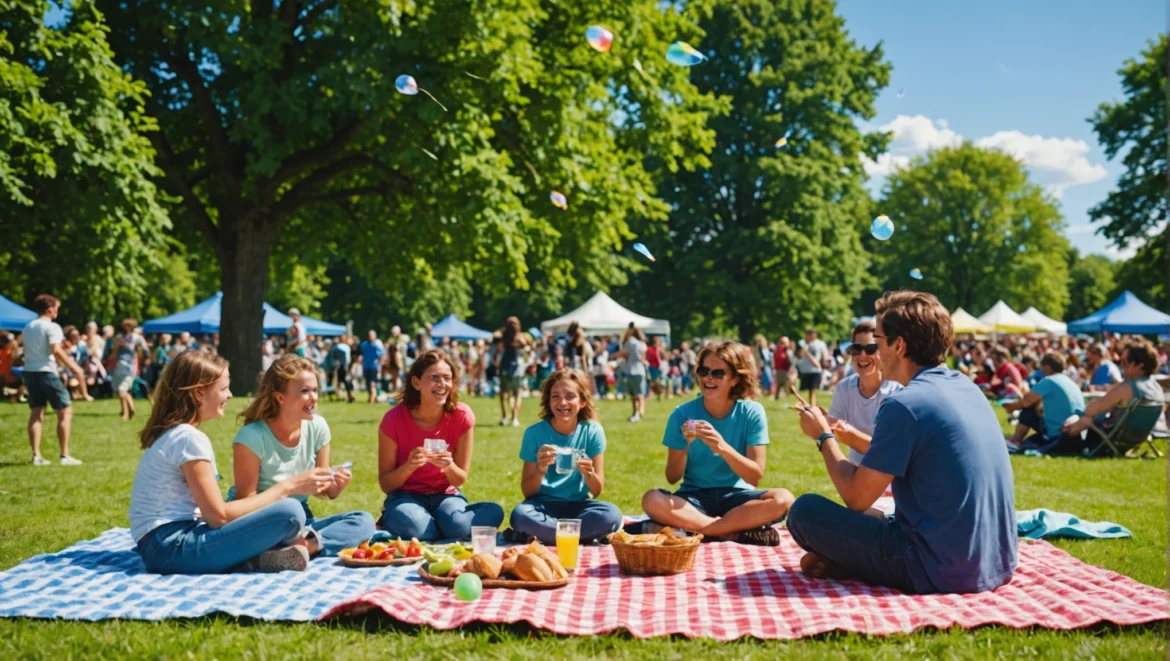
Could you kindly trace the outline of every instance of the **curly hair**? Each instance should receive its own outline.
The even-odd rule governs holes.
[[[268,421],[274,420],[279,414],[280,405],[277,401],[275,395],[284,392],[290,383],[305,372],[316,373],[316,365],[312,360],[292,353],[279,356],[262,375],[257,393],[254,398],[238,417],[244,425],[261,420]]]
[[[696,362],[696,370],[703,365],[705,359],[710,356],[714,356],[722,360],[730,366],[738,378],[738,382],[731,390],[729,394],[732,399],[740,399],[753,400],[759,396],[758,371],[750,348],[738,342],[726,341],[722,343],[704,346],[699,352]]]
[[[139,435],[141,447],[147,449],[167,430],[179,424],[195,424],[199,422],[200,397],[203,390],[219,381],[228,371],[228,362],[217,355],[199,351],[186,351],[178,355],[164,370],[154,392],[151,415]]]
[[[457,363],[444,351],[433,349],[425,352],[416,359],[407,372],[402,391],[394,395],[395,399],[405,405],[407,409],[417,408],[421,403],[421,391],[413,385],[413,379],[417,378],[421,380],[423,376],[429,368],[441,362],[445,362],[450,368],[452,374],[453,384],[449,391],[444,407],[444,412],[449,413],[453,412],[459,404],[458,388],[460,381],[460,373]]]
[[[549,420],[554,417],[551,408],[551,391],[558,382],[566,380],[572,382],[577,388],[581,402],[581,407],[577,418],[579,422],[599,419],[597,409],[592,397],[592,389],[589,377],[579,370],[568,368],[562,368],[553,372],[543,383],[541,388],[540,409],[540,419]]]

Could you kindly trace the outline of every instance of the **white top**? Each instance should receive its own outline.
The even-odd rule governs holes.
[[[181,468],[184,463],[201,460],[209,461],[217,475],[214,452],[210,438],[190,424],[179,424],[165,431],[144,453],[138,465],[132,488],[129,515],[132,536],[136,542],[159,526],[176,521],[195,521],[197,506]]]
[[[25,359],[24,372],[43,372],[54,373],[58,371],[56,360],[51,350],[52,345],[61,343],[64,338],[61,327],[56,323],[43,316],[39,316],[27,324],[22,331],[22,339]]]
[[[872,437],[878,410],[887,397],[901,389],[901,383],[883,380],[877,392],[870,398],[866,398],[862,395],[859,383],[861,377],[857,374],[853,374],[840,381],[835,388],[829,412],[829,416],[845,421],[861,432]],[[850,447],[848,460],[856,466],[859,465],[864,454]]]

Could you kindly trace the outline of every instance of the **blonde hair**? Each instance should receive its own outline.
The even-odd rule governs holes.
[[[729,395],[732,399],[740,399],[753,400],[759,396],[759,387],[757,377],[757,370],[751,349],[737,342],[728,341],[715,345],[709,345],[702,348],[696,360],[696,370],[703,365],[705,358],[712,355],[726,362],[738,378],[739,382],[730,390]]]
[[[261,377],[257,394],[242,413],[238,416],[245,425],[259,420],[270,421],[275,419],[279,413],[280,405],[274,396],[285,391],[289,383],[305,372],[316,373],[316,365],[310,359],[294,354],[285,354],[274,361]]]
[[[599,418],[596,407],[592,399],[590,380],[581,371],[570,368],[561,368],[553,372],[543,383],[541,387],[540,410],[540,419],[547,420],[553,418],[551,407],[551,390],[559,381],[566,380],[572,382],[577,388],[581,401],[581,407],[578,413],[578,422],[595,420]]]
[[[228,371],[228,362],[217,355],[199,351],[186,351],[178,355],[164,370],[154,392],[154,402],[150,417],[139,435],[141,447],[147,450],[167,430],[179,424],[199,424],[200,392],[220,380]]]

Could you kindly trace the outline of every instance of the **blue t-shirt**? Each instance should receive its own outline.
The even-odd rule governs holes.
[[[1033,388],[1033,392],[1040,396],[1043,404],[1044,412],[1043,417],[1047,436],[1054,440],[1062,434],[1061,429],[1065,421],[1072,415],[1080,416],[1084,414],[1085,408],[1085,400],[1080,390],[1069,377],[1061,373],[1046,377],[1037,383]]]
[[[361,343],[362,363],[363,369],[370,370],[375,370],[379,368],[379,359],[384,355],[385,351],[381,340],[366,340]]]
[[[1109,361],[1103,363],[1096,368],[1091,376],[1090,381],[1090,386],[1110,386],[1122,381],[1122,376],[1119,369],[1115,363]]]
[[[663,445],[676,450],[687,450],[687,441],[682,432],[683,425],[689,420],[702,420],[711,424],[723,437],[726,442],[739,453],[746,456],[748,446],[769,445],[767,421],[763,406],[759,402],[748,400],[738,400],[728,415],[722,419],[716,419],[706,411],[701,397],[678,406],[671,414],[663,438]],[[724,460],[720,458],[701,440],[697,439],[690,444],[687,462],[680,490],[712,488],[754,488],[738,476]]]
[[[1010,581],[1017,563],[1017,534],[1012,470],[998,419],[981,389],[960,373],[941,366],[921,370],[905,388],[890,395],[879,410],[871,445],[860,465],[894,476],[892,487],[896,507],[895,518],[907,543],[907,568],[918,592],[967,593],[994,589]]]
[[[525,431],[519,456],[523,461],[537,463],[537,453],[542,445],[552,445],[583,450],[586,456],[592,459],[606,450],[606,437],[602,427],[598,422],[588,421],[579,423],[572,435],[562,435],[555,430],[549,421],[545,420],[528,427]],[[558,474],[555,463],[548,467],[537,495],[545,499],[563,501],[583,501],[591,498],[591,494],[580,471],[576,469],[567,474]]]
[[[331,349],[328,357],[331,364],[331,369],[335,370],[340,369],[348,369],[350,363],[351,351],[351,347],[347,344],[343,342],[336,342]]]

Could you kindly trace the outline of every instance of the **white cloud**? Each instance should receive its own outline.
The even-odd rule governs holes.
[[[978,147],[998,149],[1019,159],[1031,168],[1037,181],[1048,188],[1055,195],[1059,198],[1068,187],[1092,183],[1107,177],[1107,171],[1103,165],[1090,163],[1086,156],[1090,146],[1082,140],[1067,138],[1048,138],[1038,135],[1026,135],[1019,131],[998,131],[990,136],[977,139],[974,143]]]
[[[1139,249],[1145,245],[1148,241],[1157,240],[1161,240],[1161,236],[1167,228],[1167,222],[1163,221],[1155,224],[1146,229],[1146,241],[1132,240],[1123,248],[1113,245],[1105,246],[1104,253],[1114,260],[1123,261],[1133,258]]]
[[[1088,161],[1089,145],[1082,140],[1028,135],[1016,130],[1006,130],[975,139],[973,143],[978,147],[998,149],[1022,161],[1031,170],[1034,180],[1058,198],[1067,188],[1096,182],[1108,176],[1104,165]],[[935,149],[960,146],[965,138],[950,128],[946,119],[932,119],[923,115],[898,115],[893,121],[877,127],[879,131],[892,133],[893,137],[887,153],[882,155],[875,161],[863,157],[864,170],[872,177],[884,177],[909,163],[912,157]]]

